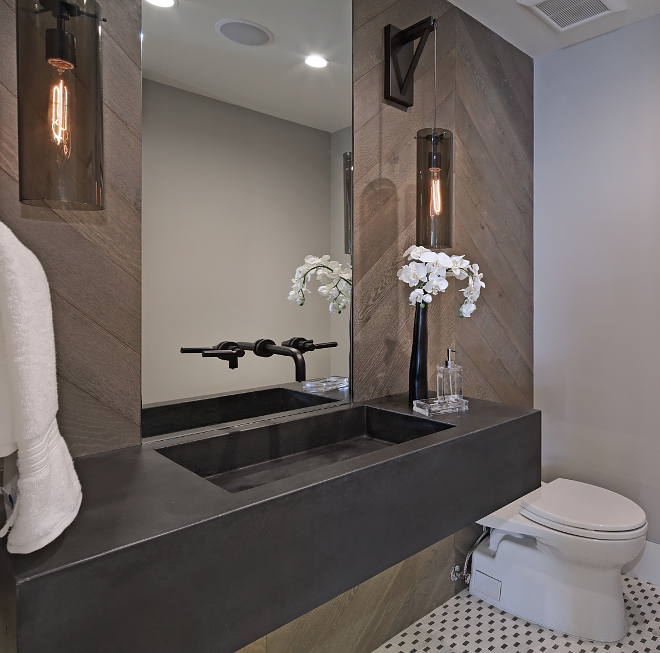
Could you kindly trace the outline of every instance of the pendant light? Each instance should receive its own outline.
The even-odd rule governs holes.
[[[423,129],[417,132],[417,180],[416,203],[416,244],[434,250],[451,248],[453,243],[453,226],[452,222],[453,210],[452,174],[453,158],[453,135],[451,131],[437,127],[437,22],[433,20],[434,38],[434,119],[433,128]]]
[[[26,204],[60,210],[99,210],[104,208],[101,46],[101,15],[99,5],[93,0],[17,0],[18,118],[19,152],[19,200]]]

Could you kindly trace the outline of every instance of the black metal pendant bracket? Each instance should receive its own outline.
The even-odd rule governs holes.
[[[384,29],[385,51],[384,82],[384,98],[402,108],[412,107],[414,103],[414,73],[426,43],[435,26],[435,21],[431,16],[401,31],[393,25],[386,25]],[[415,49],[414,41],[418,39],[419,43]]]

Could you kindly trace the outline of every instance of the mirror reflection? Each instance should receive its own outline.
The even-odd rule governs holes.
[[[169,8],[143,4],[143,306],[142,393],[144,405],[267,387],[286,387],[295,397],[283,392],[279,412],[327,403],[310,397],[303,381],[349,376],[350,326],[350,214],[345,205],[351,193],[352,102],[351,1],[297,0],[181,0]],[[235,421],[233,414],[213,421]],[[294,284],[296,274],[307,282]]]

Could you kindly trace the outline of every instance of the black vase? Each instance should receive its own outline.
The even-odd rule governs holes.
[[[413,336],[413,341],[409,374],[409,404],[412,406],[414,400],[428,398],[427,373],[428,335],[427,319],[428,305],[417,304],[416,307]]]

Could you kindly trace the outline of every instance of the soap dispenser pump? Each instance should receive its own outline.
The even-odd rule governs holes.
[[[456,363],[456,351],[452,349],[447,349],[447,359],[444,367],[438,366],[437,371],[437,395],[438,399],[443,398],[462,398],[463,393],[462,388],[462,367]]]

